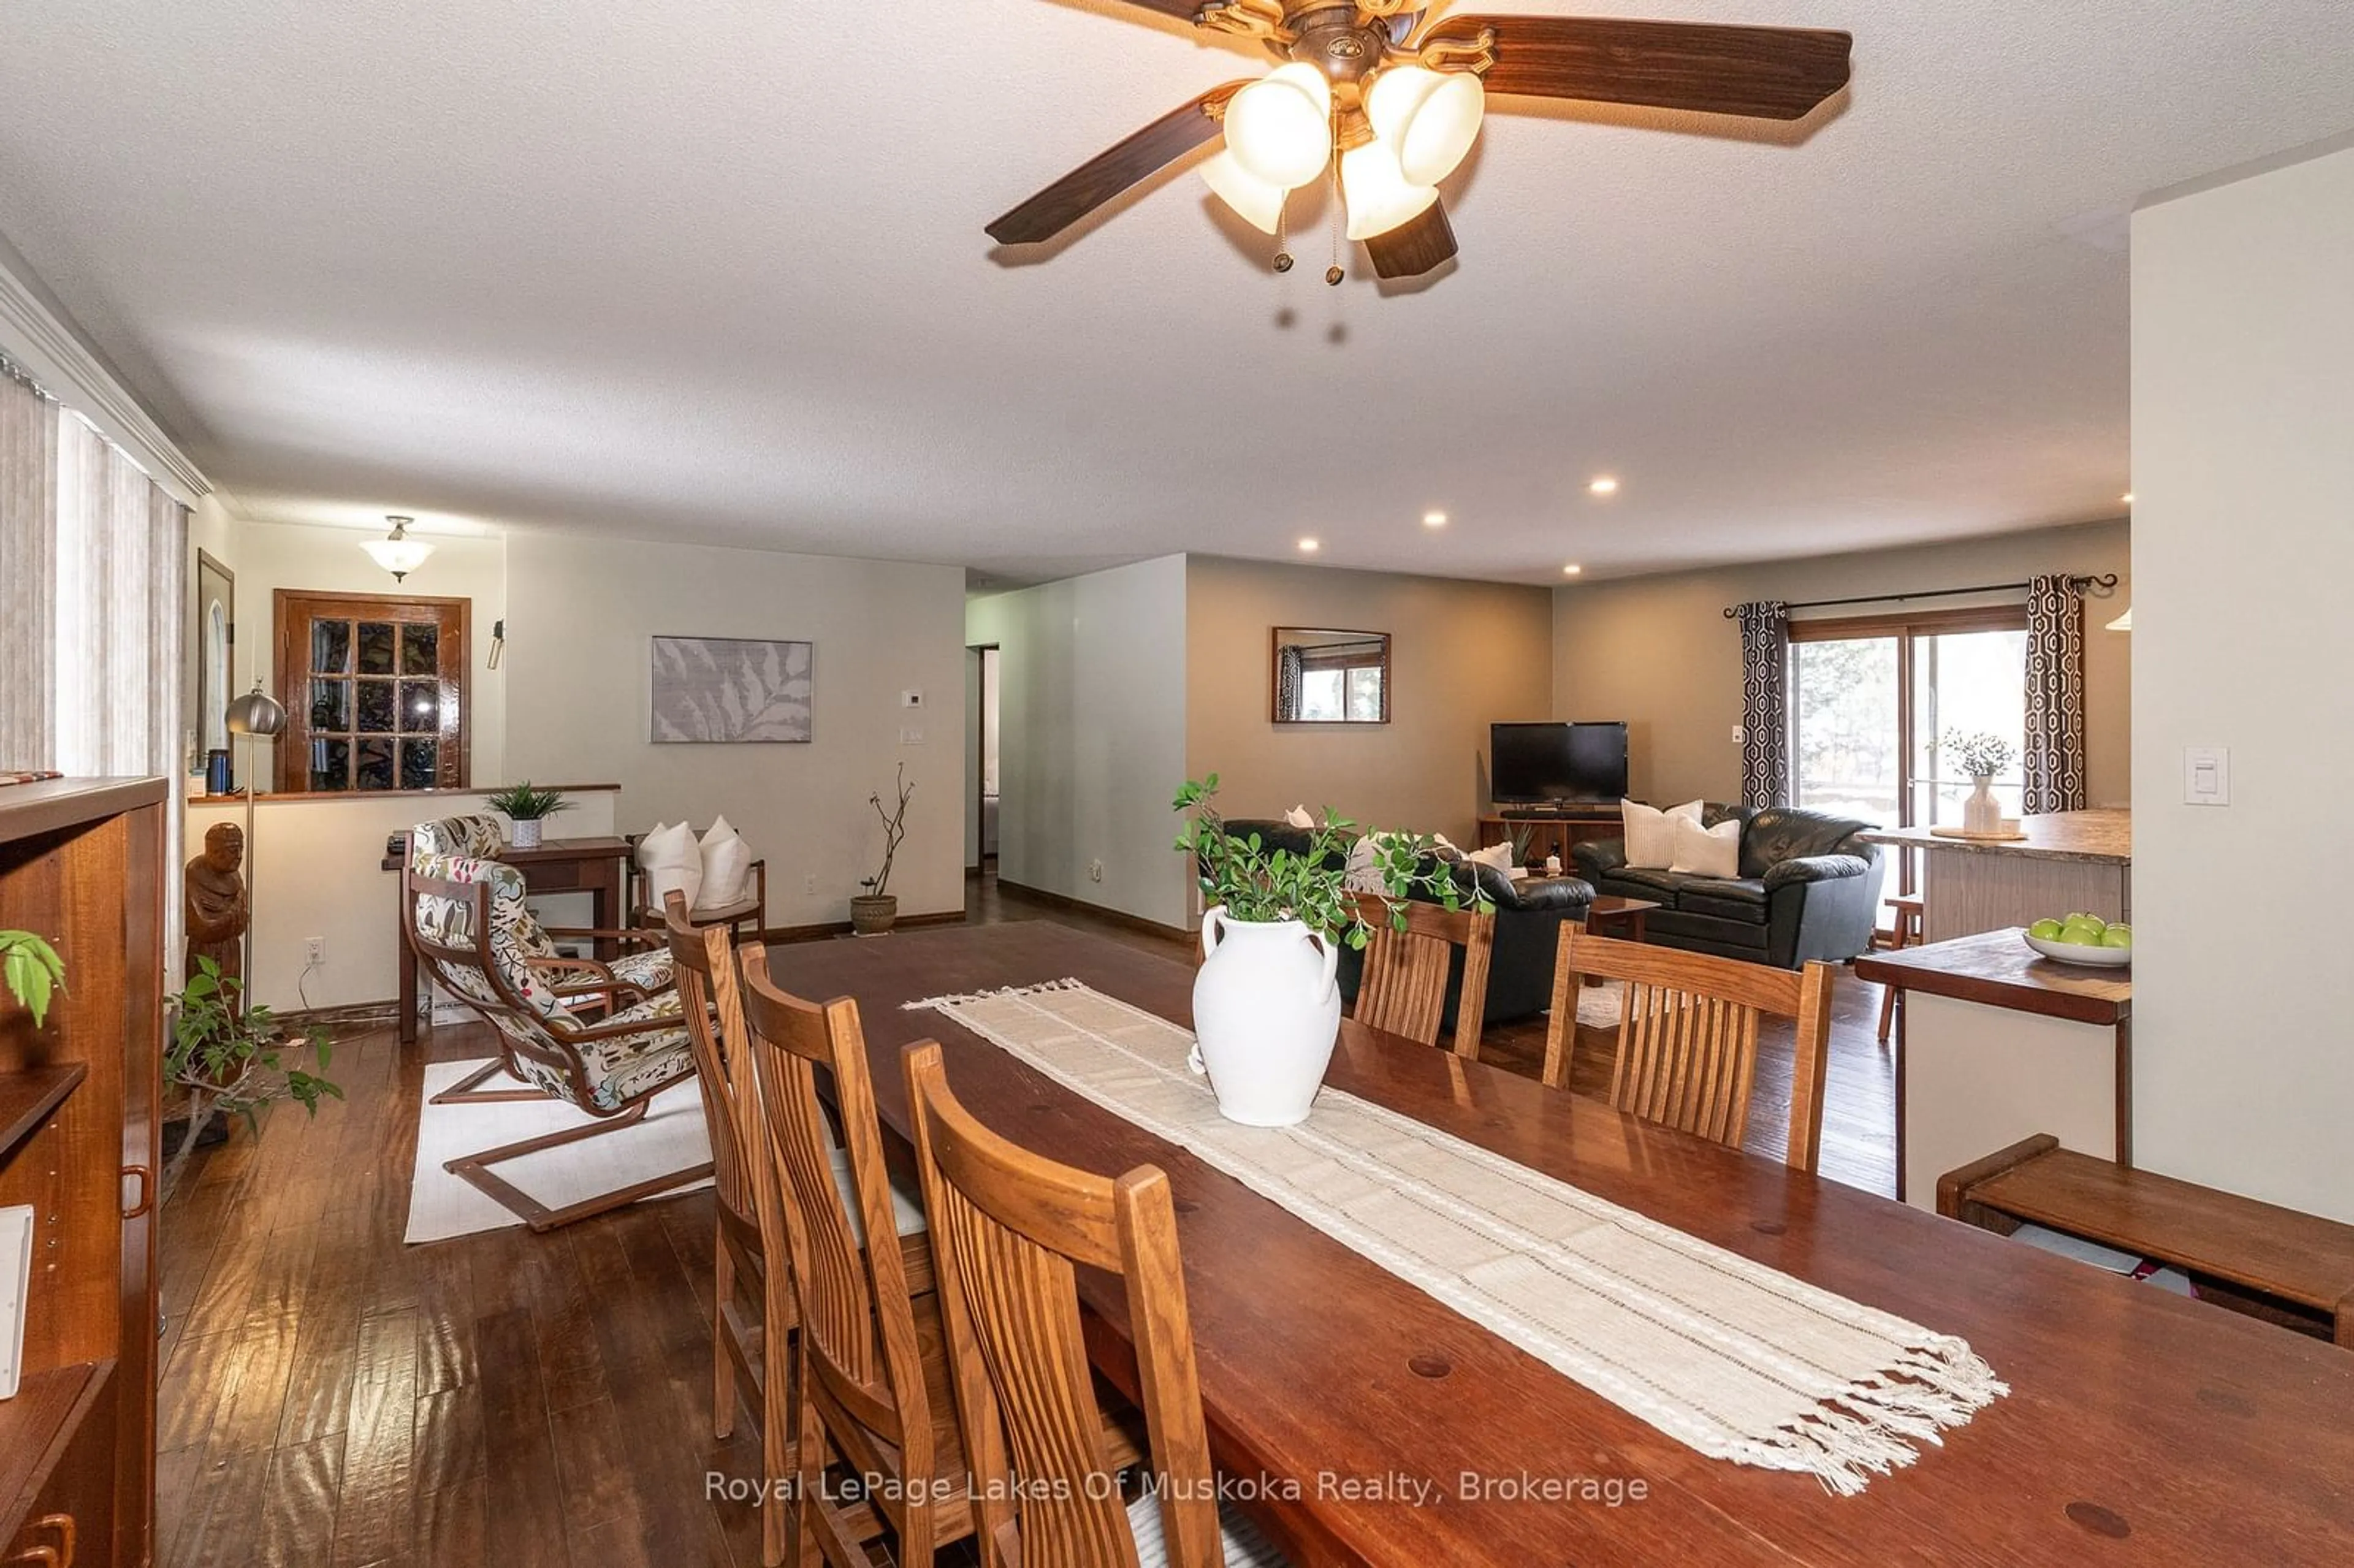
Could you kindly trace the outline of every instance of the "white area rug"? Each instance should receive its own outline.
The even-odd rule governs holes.
[[[588,1123],[595,1119],[556,1100],[435,1106],[430,1098],[483,1065],[473,1061],[430,1064],[427,1066],[406,1242],[414,1245],[524,1224],[520,1217],[442,1167],[446,1160]],[[691,1075],[659,1094],[643,1122],[621,1131],[524,1157],[493,1167],[497,1173],[551,1209],[708,1160],[711,1156],[698,1084]],[[489,1089],[525,1086],[502,1074],[479,1086]],[[710,1185],[708,1179],[661,1197]]]
[[[1576,1021],[1580,1026],[1613,1030],[1620,1026],[1623,1012],[1624,986],[1619,984],[1581,987],[1576,1005]]]

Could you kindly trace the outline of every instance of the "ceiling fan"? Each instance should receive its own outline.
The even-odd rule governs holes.
[[[1802,118],[1848,82],[1850,35],[1832,30],[1524,16],[1431,16],[1417,0],[1130,0],[1143,8],[1261,43],[1283,63],[1264,77],[1223,83],[1133,133],[987,225],[988,235],[1006,246],[1041,243],[1166,165],[1222,135],[1225,145],[1200,169],[1210,188],[1256,228],[1277,234],[1288,193],[1319,179],[1336,158],[1348,239],[1363,241],[1381,278],[1423,275],[1456,254],[1457,243],[1436,187],[1476,141],[1488,94],[1603,101],[1787,121]]]

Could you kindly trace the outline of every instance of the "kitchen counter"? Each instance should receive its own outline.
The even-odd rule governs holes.
[[[1876,830],[1862,836],[1896,853],[1919,856],[1925,937],[1933,943],[2016,927],[2082,910],[2114,923],[2131,920],[2131,812],[2121,809],[2032,815],[2020,819],[2020,841],[1973,841],[1940,836],[1923,827]]]
[[[2131,813],[2128,810],[2115,809],[2031,815],[2018,819],[2019,830],[2027,836],[2021,841],[1964,840],[1937,834],[1925,827],[1880,830],[1861,835],[1872,842],[1978,853],[2105,863],[2131,863]]]
[[[1896,1048],[1898,1196],[1914,1206],[1935,1209],[1937,1178],[2035,1133],[2052,1132],[2069,1150],[2131,1164],[2130,971],[2068,965],[2042,959],[2025,945],[2022,930],[2014,927],[1901,950],[1868,952],[1853,962],[1857,978],[1904,990]]]

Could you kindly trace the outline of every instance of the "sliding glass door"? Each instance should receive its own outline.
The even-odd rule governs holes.
[[[1792,622],[1789,677],[1795,803],[1813,809],[1893,825],[1958,825],[1971,784],[1937,743],[1946,732],[1993,732],[2019,747],[2023,739],[2026,639],[2024,606],[1905,616]],[[1918,887],[1916,856],[1894,853],[1882,859],[1882,898]],[[2017,764],[1993,784],[2009,814],[2018,814],[2023,782]]]

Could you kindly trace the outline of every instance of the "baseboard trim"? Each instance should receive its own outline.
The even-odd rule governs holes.
[[[312,1009],[273,1010],[278,1021],[299,1026],[342,1027],[366,1027],[387,1026],[398,1022],[398,1005],[396,1000]]]
[[[1129,930],[1186,942],[1194,940],[1194,933],[1185,928],[1169,925],[1066,895],[1009,881],[1001,874],[997,880],[1000,888],[1050,906],[1082,914]]]
[[[765,928],[758,937],[763,943],[772,945],[824,939],[851,933],[854,928],[851,920]],[[963,909],[898,916],[894,929],[919,928],[962,924],[969,918]]]

